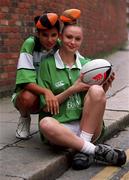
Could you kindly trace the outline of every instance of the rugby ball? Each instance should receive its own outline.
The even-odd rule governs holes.
[[[80,72],[83,74],[83,79],[82,79],[86,84],[93,85],[101,85],[108,79],[110,75],[112,70],[112,66],[107,60],[103,59],[95,59],[93,60],[92,60],[85,64],[82,68]]]

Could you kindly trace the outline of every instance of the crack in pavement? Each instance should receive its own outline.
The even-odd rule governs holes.
[[[120,92],[129,87],[129,85],[127,85],[123,87],[112,94],[108,96],[107,95],[107,99],[111,99],[109,98],[113,97]]]
[[[13,143],[8,144],[2,147],[2,148],[0,148],[0,151],[4,150],[5,149],[10,147],[20,147],[21,148],[21,146],[15,145],[20,142],[23,141],[23,139],[19,139],[19,140],[14,141]],[[37,134],[38,133],[38,131],[35,132],[31,134],[31,137],[28,140],[31,139],[33,135]],[[25,141],[25,140],[24,141]],[[27,140],[26,141],[27,141]]]
[[[122,112],[129,112],[129,110],[124,110],[116,109],[112,109],[106,108],[107,111],[111,111]]]

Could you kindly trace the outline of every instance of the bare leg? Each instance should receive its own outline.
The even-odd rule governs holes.
[[[35,113],[38,109],[39,105],[39,101],[38,96],[35,95],[28,91],[22,91],[19,95],[16,100],[16,107],[19,111],[21,116],[19,118],[18,127],[17,125],[16,133],[16,137],[20,139],[28,139],[30,136],[30,127],[31,119],[30,115],[31,113]]]
[[[30,113],[35,113],[39,108],[39,101],[38,96],[37,96],[34,94],[28,91],[22,91],[19,95],[16,100],[16,107],[19,111],[22,117],[26,117],[30,115]]]
[[[75,134],[65,127],[63,125],[53,118],[49,117],[47,117],[43,118],[40,122],[40,127],[41,131],[48,140],[54,144],[69,148],[73,148],[72,149],[80,151],[83,146],[84,142],[81,138],[75,135]]]
[[[100,86],[94,85],[93,87],[92,85],[88,92],[85,98],[84,106],[83,111],[81,122],[81,126],[80,124],[82,130],[88,133],[94,134],[94,139],[96,138],[100,135],[102,128],[103,117],[105,109],[106,102],[106,98],[105,93],[102,87]]]
[[[81,129],[86,132],[93,134],[95,134],[95,138],[96,137],[100,134],[103,115],[105,109],[105,105],[106,101],[105,94],[101,86],[92,86],[89,91],[85,99],[84,109],[81,124]],[[78,150],[79,151],[81,150],[84,144],[84,140],[76,135],[53,118],[49,117],[45,117],[40,121],[40,125],[41,131],[48,140],[54,144],[63,146]]]

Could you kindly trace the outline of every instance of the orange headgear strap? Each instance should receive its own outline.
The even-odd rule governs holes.
[[[80,18],[81,12],[79,9],[67,9],[69,10],[65,10],[60,17],[60,20],[65,23],[66,22],[71,22],[75,21]]]
[[[39,29],[49,29],[53,27],[56,23],[58,20],[58,15],[55,13],[47,13],[45,14],[44,14],[41,16],[40,17],[36,24],[36,27]]]

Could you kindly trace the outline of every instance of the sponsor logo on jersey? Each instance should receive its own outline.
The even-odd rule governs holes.
[[[58,88],[64,86],[64,82],[63,81],[59,81],[55,83],[55,86]]]
[[[74,110],[78,108],[81,108],[81,99],[79,94],[77,93],[78,94],[71,95],[68,100],[67,103],[67,109],[71,109],[70,110],[74,109]]]

